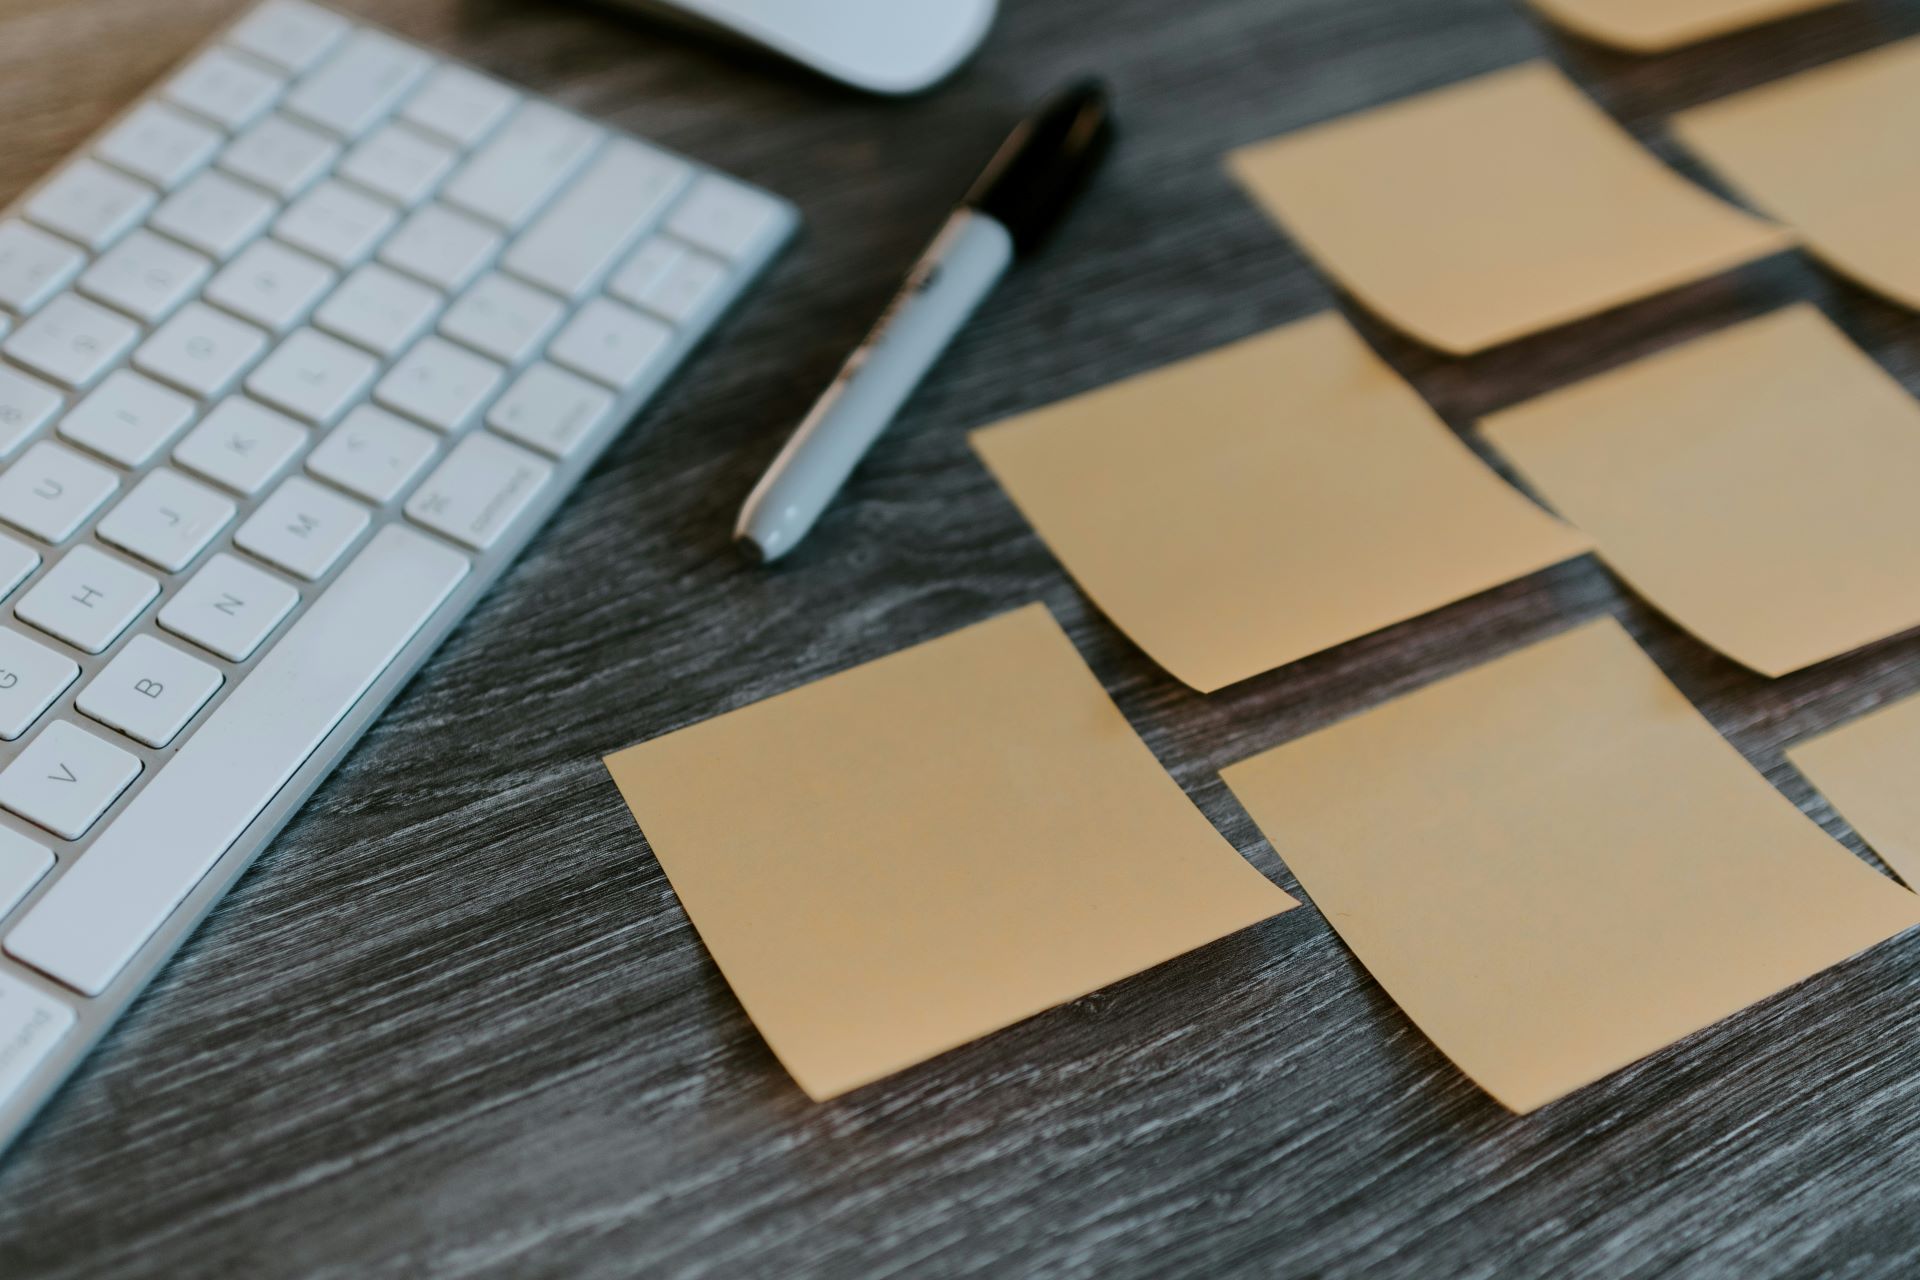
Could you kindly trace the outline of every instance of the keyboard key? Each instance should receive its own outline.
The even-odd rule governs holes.
[[[218,493],[163,467],[147,474],[96,526],[97,537],[164,571],[175,572],[185,568],[234,517],[237,507]]]
[[[50,849],[8,827],[0,826],[0,916],[10,911],[54,865],[55,861]],[[0,1098],[5,1094],[3,1078],[8,1067],[15,1028],[5,1024],[5,1012],[0,1012],[0,1044],[8,1046],[0,1049]],[[0,991],[0,1010],[4,1010],[6,995]]]
[[[330,136],[276,113],[265,117],[229,145],[218,161],[220,167],[259,185],[284,200],[296,195],[333,168],[341,146]]]
[[[437,291],[374,262],[359,267],[327,300],[313,318],[316,326],[385,358],[393,356],[423,332],[441,306],[442,297]]]
[[[251,322],[275,333],[284,333],[299,323],[335,282],[335,273],[314,259],[269,239],[252,243],[214,277],[204,292],[207,299]]]
[[[521,99],[514,90],[467,67],[444,65],[433,72],[399,110],[403,119],[468,149],[491,133]]]
[[[273,216],[276,206],[271,198],[233,178],[216,171],[203,171],[162,201],[149,220],[150,226],[216,259],[226,259],[257,237]]]
[[[608,291],[675,325],[696,324],[722,296],[729,269],[718,260],[698,252],[679,252],[661,269],[643,282],[637,278],[617,279]]]
[[[101,653],[132,623],[159,592],[158,581],[88,544],[73,548],[26,592],[15,608],[16,617],[88,653]]]
[[[9,221],[0,225],[0,306],[20,316],[34,311],[67,284],[86,262],[85,255],[63,240],[21,221]]]
[[[469,570],[465,556],[410,530],[391,526],[382,530],[205,722],[117,819],[31,909],[6,937],[7,952],[78,991],[95,996],[106,987],[436,612]]]
[[[481,411],[504,375],[500,366],[434,335],[420,341],[388,371],[374,389],[374,398],[381,404],[444,433],[461,430]]]
[[[429,204],[416,211],[385,243],[378,254],[381,261],[449,292],[460,289],[495,257],[504,239],[483,223],[438,204]]]
[[[193,400],[125,369],[114,371],[62,419],[58,433],[64,438],[126,468],[141,467],[185,428],[197,409]]]
[[[40,381],[8,367],[0,365],[0,457],[9,456],[58,412],[64,402],[59,393]]]
[[[222,395],[267,346],[267,335],[257,328],[196,301],[181,308],[143,343],[133,355],[133,364],[142,371],[207,400]]]
[[[157,621],[161,627],[233,662],[246,661],[300,599],[297,591],[276,577],[229,554],[220,552],[211,558],[161,609]]]
[[[457,157],[454,149],[401,123],[388,123],[371,134],[351,151],[340,165],[338,174],[402,206],[412,206],[427,197],[452,168]]]
[[[40,564],[40,555],[25,544],[0,533],[0,599],[10,595]]]
[[[65,720],[54,720],[0,774],[0,806],[68,840],[79,839],[137,777],[142,767],[138,758]]]
[[[688,182],[691,170],[685,162],[642,144],[622,139],[606,146],[582,175],[515,241],[502,259],[503,268],[561,296],[576,299],[584,296],[642,231],[653,223],[671,198]]]
[[[595,298],[582,307],[550,345],[548,359],[621,391],[637,382],[667,347],[674,331],[663,322],[603,298]]]
[[[46,710],[78,678],[79,666],[72,659],[9,628],[0,628],[0,739],[14,741],[23,736]]]
[[[247,380],[247,390],[251,395],[308,423],[327,425],[359,397],[378,370],[378,361],[363,352],[316,330],[304,329],[290,336]]]
[[[519,100],[519,95],[508,87],[467,68],[455,65],[437,67],[400,109],[401,117],[462,147],[472,147],[495,128]]]
[[[290,72],[302,72],[314,64],[347,33],[349,25],[345,19],[301,0],[274,0],[245,15],[226,36],[229,42]]]
[[[508,365],[517,365],[532,355],[560,321],[565,308],[557,300],[535,288],[497,273],[482,277],[448,309],[439,326],[440,332]]]
[[[173,453],[174,462],[243,496],[258,494],[307,443],[309,434],[299,424],[242,396],[233,396],[221,402],[182,441]]]
[[[613,408],[614,396],[592,383],[543,362],[528,368],[488,412],[486,420],[490,428],[559,460],[567,457]]]
[[[441,197],[447,202],[497,225],[516,229],[532,215],[586,159],[602,138],[602,130],[545,102],[528,102],[521,106],[496,135],[469,158],[446,185]]]
[[[396,216],[390,206],[328,179],[297,199],[275,223],[274,235],[340,268],[350,267],[363,259],[393,226]]]
[[[371,406],[365,404],[353,410],[306,458],[307,471],[375,504],[383,504],[400,494],[438,448],[439,440],[433,433]]]
[[[283,482],[236,532],[234,542],[238,547],[304,580],[316,580],[326,573],[371,521],[367,508],[305,478],[296,475]]]
[[[637,306],[643,305],[639,299],[668,269],[682,260],[692,251],[686,246],[670,236],[658,234],[646,238],[634,249],[607,283],[607,293]]]
[[[223,48],[212,48],[199,55],[169,82],[163,91],[169,100],[235,132],[258,118],[274,103],[286,85],[280,76]]]
[[[718,174],[703,175],[669,217],[666,229],[678,238],[726,259],[739,260],[758,250],[775,231],[781,222],[780,207],[771,197]]]
[[[166,747],[225,682],[219,670],[150,635],[136,635],[79,694],[74,706],[79,712],[152,748]]]
[[[82,389],[91,385],[122,356],[139,335],[138,327],[114,313],[70,293],[59,296],[26,321],[0,347],[10,358],[70,389]]]
[[[4,973],[0,973],[0,1047],[0,1100],[4,1100],[26,1083],[74,1023],[75,1015],[71,1007]]]
[[[140,228],[111,248],[80,276],[77,286],[81,292],[147,324],[157,324],[197,290],[210,273],[213,265],[206,257]]]
[[[464,438],[405,504],[407,517],[480,552],[488,548],[525,508],[553,472],[551,464],[520,448],[483,432]]]
[[[0,476],[0,519],[46,542],[58,544],[74,534],[119,485],[111,470],[59,445],[43,440],[35,443]]]
[[[46,184],[26,204],[25,213],[32,221],[97,253],[141,221],[154,204],[155,196],[144,184],[93,161],[82,159],[70,164]]]
[[[162,189],[168,191],[208,164],[226,141],[221,132],[165,104],[151,101],[141,104],[110,131],[98,144],[95,154],[117,167]]]
[[[382,33],[361,28],[350,35],[344,44],[295,88],[284,103],[287,110],[346,138],[357,137],[386,116],[431,64],[427,54]]]

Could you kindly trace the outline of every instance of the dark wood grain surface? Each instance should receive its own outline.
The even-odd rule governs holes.
[[[1013,0],[980,60],[943,90],[912,102],[876,102],[594,9],[528,0],[357,0],[352,7],[592,114],[711,160],[796,199],[808,233],[693,368],[622,443],[0,1166],[0,1277],[988,1276],[1355,1275],[1379,1276],[1914,1275],[1920,1250],[1920,937],[1902,938],[1526,1119],[1511,1117],[1458,1074],[1383,996],[1310,906],[829,1105],[810,1105],[782,1073],[713,968],[597,760],[601,754],[1038,598],[1046,600],[1165,765],[1250,860],[1291,890],[1296,882],[1216,778],[1218,767],[1604,612],[1618,615],[1713,721],[1837,839],[1859,843],[1780,757],[1783,744],[1920,686],[1920,637],[1909,636],[1771,683],[1705,651],[1586,558],[1202,699],[1166,677],[1089,607],[965,447],[965,429],[1340,303],[1221,171],[1226,148],[1545,53],[1664,154],[1669,112],[1920,31],[1920,4],[1854,3],[1660,58],[1632,59],[1555,37],[1508,0]],[[992,300],[803,551],[773,573],[744,570],[725,541],[736,503],[1013,117],[1060,79],[1093,68],[1113,78],[1125,120],[1124,147],[1064,235]],[[1788,256],[1465,362],[1432,356],[1362,320],[1367,333],[1454,423],[1795,298],[1810,298],[1920,393],[1920,320]],[[0,0],[0,199],[22,190],[235,9],[233,0]]]

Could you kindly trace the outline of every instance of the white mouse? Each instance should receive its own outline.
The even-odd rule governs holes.
[[[623,5],[720,32],[762,47],[850,85],[874,93],[900,95],[923,91],[955,70],[982,42],[995,16],[998,0],[615,0]]]

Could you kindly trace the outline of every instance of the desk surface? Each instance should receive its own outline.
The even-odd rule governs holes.
[[[811,1106],[782,1073],[710,964],[597,760],[600,754],[1038,598],[1051,606],[1148,742],[1245,855],[1291,890],[1295,881],[1216,778],[1218,767],[1603,612],[1617,614],[1710,717],[1838,838],[1853,837],[1781,760],[1782,745],[1920,683],[1920,635],[1771,683],[1677,633],[1587,558],[1203,699],[1163,675],[1087,605],[964,446],[964,429],[1311,313],[1332,301],[1327,287],[1221,172],[1226,148],[1546,52],[1645,136],[1671,111],[1920,30],[1920,5],[1856,3],[1660,59],[1634,60],[1557,39],[1505,0],[1017,0],[973,68],[922,101],[879,103],[566,4],[495,0],[357,0],[401,30],[794,196],[809,232],[707,353],[628,436],[0,1166],[0,1274],[25,1277],[279,1277],[1363,1274],[1374,1276],[1912,1273],[1920,1198],[1920,935],[1899,940],[1525,1120],[1504,1114],[1416,1033],[1308,907],[832,1104]],[[994,298],[803,551],[773,574],[743,569],[725,542],[735,505],[1014,114],[1064,77],[1089,67],[1112,75],[1127,133],[1112,169],[1056,245]],[[1787,257],[1462,363],[1366,329],[1453,423],[1796,297],[1812,297],[1920,393],[1920,321]],[[25,187],[237,6],[226,0],[0,0],[0,198]]]

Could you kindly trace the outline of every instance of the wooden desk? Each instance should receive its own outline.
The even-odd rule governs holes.
[[[1920,636],[1768,683],[1705,651],[1584,559],[1203,699],[1161,674],[1089,607],[965,447],[964,429],[1309,313],[1330,303],[1328,288],[1221,171],[1227,148],[1546,52],[1645,136],[1673,110],[1919,31],[1920,5],[1858,3],[1658,59],[1630,59],[1558,39],[1507,0],[1013,0],[982,58],[942,92],[904,104],[872,101],[594,11],[527,0],[356,0],[404,32],[792,195],[809,231],[716,343],[626,439],[0,1167],[0,1276],[26,1277],[985,1276],[1369,1275],[1912,1274],[1920,1247],[1920,937],[1897,941],[1526,1120],[1508,1116],[1441,1058],[1374,985],[1309,907],[830,1105],[811,1106],[781,1072],[711,965],[597,761],[601,752],[807,681],[1038,597],[1050,604],[1151,746],[1248,858],[1292,890],[1294,880],[1215,777],[1218,767],[1603,612],[1617,613],[1709,716],[1837,837],[1852,836],[1781,760],[1781,745],[1920,684]],[[725,541],[736,504],[1013,117],[1067,75],[1092,67],[1114,79],[1127,133],[1110,172],[1055,245],[993,299],[801,554],[772,574],[743,569]],[[1920,392],[1920,321],[1787,257],[1466,362],[1447,361],[1367,327],[1453,424],[1796,297],[1812,297]],[[0,0],[0,198],[39,176],[237,6],[231,0]]]

